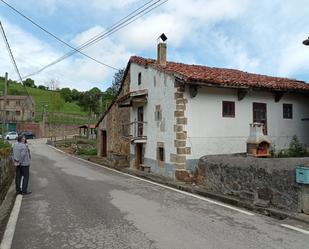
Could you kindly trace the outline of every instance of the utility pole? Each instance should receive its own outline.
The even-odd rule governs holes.
[[[5,74],[4,87],[3,104],[3,114],[2,118],[3,116],[2,129],[2,138],[4,138],[4,134],[6,130],[6,108],[7,102],[6,104],[7,98],[7,85],[8,77],[8,73],[6,72]]]

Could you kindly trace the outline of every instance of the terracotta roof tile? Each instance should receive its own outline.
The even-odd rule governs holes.
[[[191,65],[173,62],[168,62],[165,67],[159,65],[156,60],[143,58],[142,57],[132,56],[130,62],[146,66],[150,66],[162,71],[172,74],[182,79],[185,83],[190,84],[198,83],[207,85],[208,84],[240,88],[241,87],[258,88],[272,90],[279,90],[309,91],[309,86],[306,82],[292,79],[268,76],[265,75],[255,74],[233,69],[218,68],[198,65]]]

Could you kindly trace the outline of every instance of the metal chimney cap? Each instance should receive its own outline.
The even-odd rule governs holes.
[[[168,39],[166,35],[163,33],[157,38],[160,39],[164,42]]]
[[[303,41],[303,44],[309,46],[309,36],[307,39]]]

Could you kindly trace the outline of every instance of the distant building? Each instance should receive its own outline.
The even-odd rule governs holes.
[[[216,68],[172,62],[166,61],[166,44],[160,43],[158,47],[158,59],[154,60],[135,56],[131,57],[126,69],[122,87],[120,92],[107,112],[103,114],[97,125],[99,142],[98,147],[99,155],[108,157],[111,152],[116,152],[121,148],[125,148],[120,154],[128,153],[131,168],[142,169],[146,167],[155,173],[173,178],[176,170],[191,170],[196,167],[198,159],[204,155],[240,153],[246,152],[246,142],[249,135],[250,123],[264,123],[264,132],[276,149],[282,149],[288,147],[293,135],[297,135],[302,143],[309,145],[309,134],[308,123],[303,120],[309,116],[309,86],[306,82],[290,79],[254,74],[232,69]],[[126,152],[130,145],[130,153]]]
[[[1,123],[4,119],[5,116],[6,123],[10,123],[10,130],[15,130],[16,128],[16,123],[23,122],[30,122],[34,120],[35,118],[35,104],[33,98],[30,96],[11,95],[7,95],[6,98],[6,102],[3,96],[0,96],[0,121]]]

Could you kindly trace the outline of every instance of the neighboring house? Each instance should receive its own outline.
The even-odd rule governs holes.
[[[98,156],[106,157],[106,159],[110,161],[113,166],[121,165],[125,164],[129,165],[130,147],[130,140],[123,135],[123,131],[124,125],[130,122],[130,107],[122,107],[121,109],[117,103],[117,100],[127,94],[129,90],[130,68],[128,64],[124,74],[127,76],[123,78],[121,86],[117,95],[109,107],[106,112],[105,111],[96,125],[98,141]]]
[[[1,121],[4,120],[4,114],[5,116],[6,122],[16,127],[16,123],[23,122],[30,122],[34,120],[35,116],[35,106],[33,98],[30,96],[11,95],[7,95],[5,100],[4,96],[0,96],[0,117]]]
[[[83,125],[82,125],[78,127],[79,129],[79,136],[81,136],[85,137],[89,139],[96,139],[96,125],[92,124],[89,125],[87,124]]]
[[[197,160],[202,156],[210,154],[225,154],[246,152],[246,141],[249,135],[250,123],[259,122],[265,125],[264,130],[275,149],[287,148],[293,135],[296,134],[302,143],[309,144],[309,133],[308,124],[301,119],[309,117],[309,85],[302,81],[248,73],[237,70],[185,64],[166,61],[166,44],[160,43],[158,47],[158,60],[147,59],[135,56],[131,57],[126,70],[124,83],[129,90],[118,95],[110,109],[113,110],[113,122],[124,127],[130,128],[130,133],[122,135],[130,140],[130,161],[131,167],[138,168],[150,167],[152,172],[173,178],[176,170],[184,170],[193,169],[197,164]],[[122,120],[117,119],[118,111],[130,107],[130,120],[126,119],[121,115]],[[106,112],[99,121],[107,126],[111,125]],[[111,141],[120,146],[125,139],[119,136],[117,141]],[[108,131],[105,135],[108,144],[110,140]],[[99,128],[99,134],[102,134],[102,124]]]

